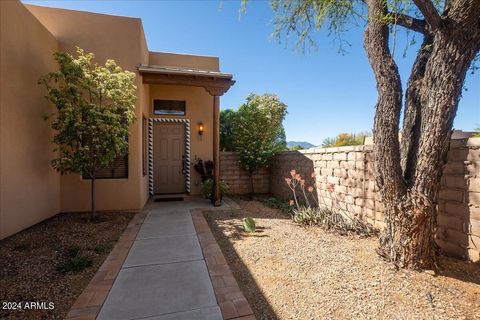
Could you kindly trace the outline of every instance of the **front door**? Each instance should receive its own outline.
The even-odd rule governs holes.
[[[185,184],[185,179],[183,170],[185,146],[185,133],[183,124],[159,123],[155,123],[153,130],[153,173],[154,177],[153,185],[155,194],[170,194],[183,193],[186,191]]]

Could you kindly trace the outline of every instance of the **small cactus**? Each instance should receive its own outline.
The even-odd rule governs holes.
[[[251,217],[247,217],[243,219],[243,225],[244,231],[248,233],[251,233],[255,232],[256,228],[255,222]]]

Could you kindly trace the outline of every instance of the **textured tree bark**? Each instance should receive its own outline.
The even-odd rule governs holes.
[[[420,50],[413,65],[410,77],[408,81],[405,97],[405,105],[401,143],[401,165],[405,182],[409,183],[414,174],[417,156],[418,144],[421,132],[421,92],[423,77],[424,79],[426,65],[431,54],[432,36],[425,36]]]
[[[449,6],[448,13],[437,20],[429,6],[423,8],[429,15],[427,22],[432,22],[428,29],[430,33],[426,35],[423,49],[419,53],[413,67],[406,94],[405,113],[401,151],[398,136],[398,128],[402,102],[402,90],[397,68],[388,48],[388,27],[382,18],[387,11],[386,0],[368,0],[368,22],[365,32],[364,45],[377,82],[378,99],[374,124],[374,135],[375,171],[376,181],[386,208],[385,219],[386,226],[380,238],[379,254],[399,267],[420,268],[436,268],[435,253],[436,209],[441,177],[446,160],[454,120],[466,73],[473,59],[480,49],[480,0],[455,1]],[[428,0],[418,0],[417,3],[428,4]]]

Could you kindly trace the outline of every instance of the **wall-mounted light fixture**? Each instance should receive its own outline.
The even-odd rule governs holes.
[[[204,124],[201,122],[199,122],[198,125],[198,133],[200,136],[203,135],[204,131]]]

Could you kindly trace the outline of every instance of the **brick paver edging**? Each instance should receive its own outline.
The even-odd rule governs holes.
[[[113,249],[110,253],[88,285],[80,295],[70,310],[65,319],[68,320],[87,320],[96,318],[115,280],[123,264],[134,241],[146,214],[145,212],[141,212],[134,215],[134,216],[120,237]]]
[[[203,215],[203,210],[213,210],[212,209],[195,209],[191,210],[192,218],[207,266],[217,301],[222,313],[223,319],[251,320],[255,320],[252,309],[251,308],[239,287],[227,262]],[[223,210],[221,209],[213,209],[216,210]]]

